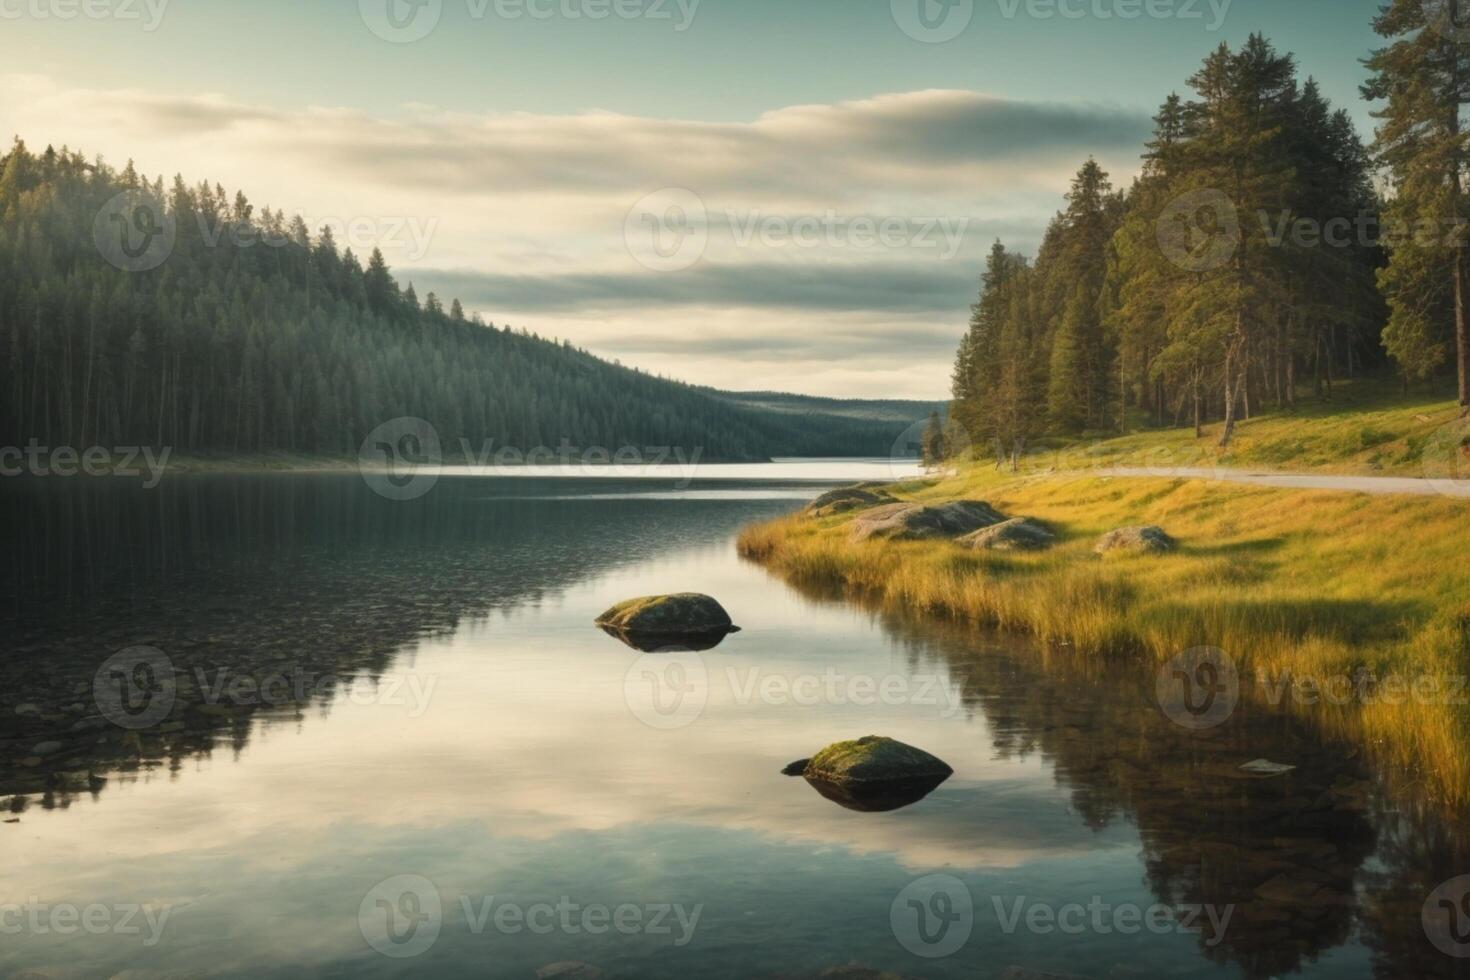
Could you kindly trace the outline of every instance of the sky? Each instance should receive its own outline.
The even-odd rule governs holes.
[[[256,203],[300,213],[361,255],[380,246],[398,276],[492,320],[566,340],[612,360],[700,384],[842,397],[945,398],[952,355],[974,302],[982,258],[995,239],[1030,253],[1081,162],[1094,155],[1120,187],[1132,180],[1153,113],[1215,47],[1262,31],[1371,135],[1372,121],[1358,94],[1377,0],[109,0],[0,0],[0,131],[158,173],[219,182]]]

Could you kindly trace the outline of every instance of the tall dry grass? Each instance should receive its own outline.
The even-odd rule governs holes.
[[[1220,647],[1239,665],[1245,696],[1271,696],[1271,684],[1291,679],[1285,701],[1334,732],[1351,737],[1422,783],[1434,799],[1470,813],[1470,587],[1470,504],[1454,499],[1285,490],[1172,479],[1116,480],[1091,476],[1006,477],[976,466],[909,496],[923,500],[982,499],[1008,514],[1039,518],[1059,534],[1059,546],[1042,553],[971,552],[951,542],[853,542],[844,516],[813,521],[797,515],[749,528],[739,537],[741,553],[795,580],[858,591],[882,603],[1034,633],[1043,643],[1068,645],[1085,654],[1123,654],[1149,665],[1196,646]],[[1181,542],[1176,553],[1160,556],[1098,557],[1091,549],[1096,538],[1114,527],[1158,523]],[[1351,677],[1358,686],[1364,673],[1378,681],[1364,698],[1356,685],[1345,704],[1313,693]],[[1402,678],[1405,693],[1382,685],[1391,678]]]

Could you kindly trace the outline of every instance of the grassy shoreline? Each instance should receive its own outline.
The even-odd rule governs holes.
[[[848,530],[851,513],[818,519],[795,515],[747,528],[739,538],[740,553],[795,581],[844,589],[879,603],[1031,633],[1048,646],[1070,647],[1077,655],[1107,656],[1144,678],[1185,649],[1202,646],[1222,648],[1238,667],[1242,700],[1274,698],[1421,781],[1428,796],[1460,814],[1470,812],[1470,695],[1464,681],[1470,650],[1470,508],[1464,500],[1281,489],[1168,478],[1114,479],[1082,472],[1015,476],[973,463],[935,483],[896,486],[895,495],[916,501],[983,500],[1007,515],[1040,519],[1060,535],[1056,548],[1038,553],[969,551],[950,541],[854,542]],[[1092,550],[1096,538],[1117,526],[1159,524],[1181,542],[1176,553],[1161,556],[1098,557]]]

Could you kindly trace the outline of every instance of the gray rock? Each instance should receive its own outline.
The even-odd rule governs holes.
[[[875,784],[948,777],[954,771],[946,763],[927,752],[888,737],[870,735],[859,739],[834,743],[821,750],[808,761],[804,774],[808,779],[818,779],[840,784]]]
[[[21,717],[37,717],[41,714],[41,710],[37,705],[30,703],[22,703],[14,708],[14,715]]]
[[[681,593],[630,599],[611,607],[597,618],[596,624],[606,629],[642,634],[665,635],[723,633],[737,631],[725,609],[712,597],[696,593]]]
[[[56,741],[44,741],[32,746],[32,755],[43,757],[55,754],[63,749],[63,743]]]
[[[1162,553],[1172,551],[1176,546],[1175,540],[1160,528],[1152,525],[1120,528],[1105,535],[1096,544],[1095,551],[1100,554],[1118,551],[1137,553]]]
[[[872,483],[861,483],[855,485],[833,489],[820,495],[805,508],[805,513],[813,517],[823,517],[845,512],[894,502],[895,498],[883,488],[884,484]]]
[[[1022,517],[1006,521],[972,533],[959,539],[958,543],[971,549],[1008,551],[1021,550],[1041,550],[1051,547],[1055,542],[1055,535],[1042,525],[1029,518]]]
[[[958,501],[942,504],[896,503],[877,507],[860,513],[853,521],[852,539],[859,541],[879,537],[895,540],[914,540],[955,537],[1003,522],[1006,518],[982,501]]]

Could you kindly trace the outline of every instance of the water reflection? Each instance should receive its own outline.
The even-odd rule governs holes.
[[[919,621],[778,583],[734,558],[728,537],[744,523],[791,508],[791,485],[679,501],[627,498],[616,485],[445,480],[421,502],[382,502],[351,477],[170,480],[151,496],[84,482],[7,487],[0,518],[11,548],[5,561],[7,655],[0,663],[0,801],[21,823],[0,828],[27,843],[0,874],[0,900],[32,894],[88,900],[137,888],[187,904],[177,942],[149,950],[77,942],[60,949],[28,935],[0,950],[0,972],[43,967],[82,974],[191,969],[202,950],[219,973],[305,972],[525,976],[554,961],[583,960],[610,976],[812,976],[849,961],[907,976],[1001,976],[1012,967],[1083,975],[1462,976],[1465,966],[1426,941],[1419,912],[1433,887],[1470,867],[1464,836],[1353,752],[1288,716],[1251,708],[1207,735],[1184,732],[1152,709],[1152,686],[1127,671],[953,624]],[[410,870],[434,880],[454,911],[456,895],[704,902],[702,932],[680,949],[641,938],[479,936],[451,914],[436,947],[408,971],[365,948],[354,917],[375,882]],[[689,588],[717,595],[747,629],[690,664],[705,672],[698,712],[680,728],[652,726],[626,688],[629,675],[654,663],[592,629],[591,619],[618,598]],[[811,747],[872,732],[898,736],[955,764],[954,777],[907,800],[835,799],[779,770]],[[1088,901],[1090,897],[1233,910],[1224,930],[1205,918],[1183,936],[1037,935],[1003,930],[991,901]],[[975,937],[960,955],[930,962],[895,943],[888,904],[912,878],[939,870],[961,876],[976,899]],[[167,719],[133,731],[105,718],[91,692],[99,665],[139,643],[165,653],[175,673]],[[1249,777],[1239,765],[1263,757],[1297,767],[1278,778]],[[862,699],[855,679],[894,681],[895,699]]]
[[[939,776],[930,778],[892,782],[875,785],[852,784],[844,785],[817,778],[806,777],[806,782],[823,797],[849,810],[868,813],[888,812],[912,805],[925,798],[946,780],[949,776]]]

